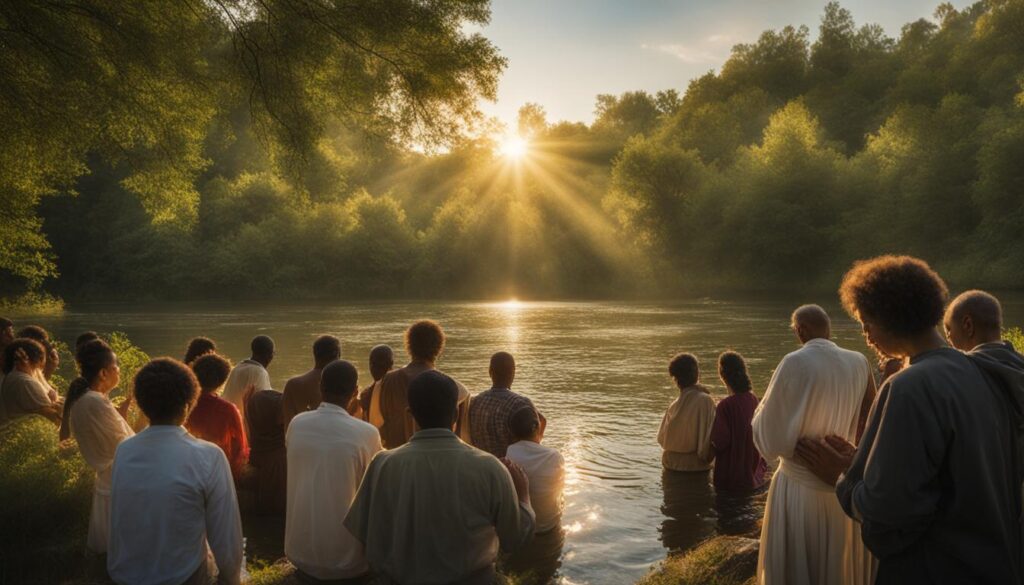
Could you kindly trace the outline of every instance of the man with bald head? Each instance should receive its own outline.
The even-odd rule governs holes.
[[[492,383],[492,387],[476,396],[470,404],[469,421],[474,446],[488,452],[497,457],[505,457],[508,446],[516,441],[510,429],[510,422],[513,415],[524,408],[534,408],[530,399],[511,390],[515,375],[516,367],[514,358],[510,353],[502,351],[492,355],[490,362],[489,372]]]
[[[1002,310],[998,299],[989,293],[979,290],[970,290],[959,295],[950,303],[944,315],[943,324],[946,335],[951,345],[961,351],[968,352],[988,344],[1002,344]]]
[[[870,365],[864,355],[841,348],[830,340],[831,326],[829,316],[819,305],[803,305],[792,313],[791,326],[802,347],[784,357],[776,369],[752,422],[755,446],[767,460],[780,458],[781,462],[770,486],[762,528],[757,581],[764,584],[811,585],[818,583],[844,583],[868,585],[873,582],[874,562],[859,536],[859,531],[843,510],[829,485],[820,480],[794,453],[801,437],[820,441],[830,435],[839,435],[851,442],[857,441],[875,391]]]
[[[359,395],[360,415],[363,420],[369,422],[379,429],[383,426],[384,421],[380,406],[380,394],[377,390],[383,377],[394,368],[394,352],[390,346],[381,344],[373,347],[370,352],[369,357],[370,372],[373,379],[372,383],[362,390]]]

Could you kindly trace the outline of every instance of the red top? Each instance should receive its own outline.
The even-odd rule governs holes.
[[[744,392],[724,398],[717,406],[711,436],[715,457],[713,479],[716,492],[749,492],[762,486],[765,481],[766,463],[756,448],[753,442],[751,422],[759,401],[752,392]]]
[[[196,437],[213,443],[219,446],[225,454],[235,478],[239,477],[248,458],[249,449],[240,414],[235,405],[211,393],[202,393],[184,426]]]

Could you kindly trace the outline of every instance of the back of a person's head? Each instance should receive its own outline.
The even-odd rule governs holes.
[[[1002,309],[1001,304],[995,296],[982,290],[969,290],[962,293],[950,302],[947,312],[953,321],[969,315],[975,328],[985,333],[994,333],[998,335],[1002,328]]]
[[[3,373],[8,374],[14,369],[19,359],[19,352],[25,356],[29,363],[39,368],[45,360],[46,350],[42,344],[34,339],[21,337],[23,338],[17,338],[4,348],[4,356]]]
[[[509,430],[514,440],[525,440],[532,439],[541,426],[539,415],[535,408],[531,407],[525,407],[514,413],[509,420]]]
[[[170,358],[158,358],[151,361],[140,369],[134,379],[134,393],[137,404],[152,424],[168,424],[182,421],[199,395],[199,384],[192,370],[184,364]]]
[[[14,327],[14,322],[9,319],[4,317],[0,317],[0,331],[5,329]]]
[[[317,365],[322,366],[341,358],[342,348],[340,339],[332,335],[322,335],[315,340],[312,347],[314,359]]]
[[[408,388],[408,400],[409,408],[418,425],[423,429],[436,428],[450,429],[455,421],[459,392],[456,382],[448,376],[436,370],[431,370],[420,374],[412,380]]]
[[[50,337],[47,331],[42,327],[35,325],[30,325],[22,328],[16,335],[19,338],[24,338],[33,339],[44,344],[44,346],[50,342]]]
[[[726,386],[735,393],[751,392],[752,388],[752,383],[748,373],[745,361],[741,354],[731,351],[725,351],[719,357],[719,372],[722,379]]]
[[[100,339],[99,335],[93,331],[82,332],[76,339],[75,344],[76,351],[88,342]]]
[[[679,353],[673,357],[669,364],[669,374],[676,382],[677,386],[681,389],[689,387],[698,383],[699,379],[699,368],[698,361],[695,355],[691,353]]]
[[[436,359],[443,350],[445,342],[445,335],[441,327],[437,322],[430,320],[421,320],[411,325],[406,332],[405,337],[406,348],[410,356],[414,359],[431,361]]]
[[[183,361],[186,364],[190,364],[202,355],[216,352],[216,344],[212,339],[200,336],[191,339],[186,348]]]
[[[99,339],[92,339],[77,345],[75,359],[79,369],[79,377],[71,382],[66,395],[64,408],[65,416],[69,415],[73,406],[97,381],[101,372],[116,362],[116,355],[110,346],[105,342]]]
[[[358,386],[358,372],[355,366],[346,360],[336,360],[327,365],[322,371],[320,383],[321,394],[339,399],[347,399],[354,394]]]
[[[869,319],[874,324],[899,337],[914,336],[935,328],[943,316],[948,290],[943,280],[925,261],[913,257],[888,255],[857,262],[844,276],[839,292],[844,307],[850,315],[859,320]]]
[[[224,385],[230,373],[232,366],[229,360],[218,354],[214,353],[208,353],[201,355],[192,362],[190,366],[195,375],[203,394],[215,391],[219,388]]]
[[[274,341],[268,336],[264,335],[260,335],[253,338],[250,345],[251,352],[253,356],[265,357],[274,355],[275,346]]]
[[[514,358],[512,354],[504,351],[494,353],[490,358],[489,373],[493,383],[497,386],[510,386],[513,381],[515,376],[516,366]]]

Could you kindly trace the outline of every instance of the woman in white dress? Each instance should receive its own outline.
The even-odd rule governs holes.
[[[118,444],[134,434],[124,417],[130,402],[130,398],[119,408],[115,408],[108,398],[108,393],[120,383],[120,371],[116,355],[106,343],[100,340],[94,340],[81,345],[76,354],[81,376],[72,383],[69,389],[65,410],[70,411],[68,418],[72,435],[77,442],[83,457],[96,473],[94,492],[87,543],[88,547],[97,554],[107,552],[110,509],[110,491],[113,461]]]

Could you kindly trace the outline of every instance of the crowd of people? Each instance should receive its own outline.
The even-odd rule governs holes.
[[[282,392],[272,389],[267,369],[275,356],[274,341],[263,334],[251,340],[251,357],[233,366],[205,336],[190,341],[183,360],[156,358],[137,371],[126,400],[115,406],[108,395],[121,384],[117,355],[95,332],[76,339],[77,377],[63,397],[48,383],[60,359],[45,329],[0,320],[0,423],[31,414],[46,417],[75,442],[96,476],[87,546],[105,557],[111,579],[124,584],[239,583],[244,567],[241,508],[285,516],[285,553],[304,583],[492,584],[499,551],[516,551],[537,536],[559,529],[565,464],[559,452],[543,444],[547,421],[528,397],[514,391],[515,356],[498,351],[490,359],[491,388],[477,394],[436,368],[446,341],[441,325],[428,320],[413,323],[404,334],[409,363],[396,369],[394,350],[381,344],[368,355],[372,380],[360,389],[359,371],[341,356],[341,340],[327,334],[313,341],[313,369],[289,379]],[[672,473],[710,475],[716,491],[728,494],[768,490],[757,570],[759,584],[1021,583],[1024,558],[1024,358],[1002,338],[1001,307],[996,297],[978,290],[963,293],[947,305],[947,285],[922,260],[887,255],[857,264],[844,276],[839,297],[883,360],[877,380],[867,357],[834,344],[829,315],[817,304],[795,309],[790,323],[801,347],[781,360],[759,401],[742,355],[728,350],[718,357],[718,374],[730,394],[717,403],[701,380],[698,359],[688,352],[675,355],[667,368],[680,393],[667,409],[658,432],[663,466]],[[134,402],[144,416],[143,425],[129,425],[127,412]]]
[[[692,354],[677,354],[668,370],[680,393],[664,415],[658,438],[666,470],[706,474],[714,466],[713,482],[717,492],[749,492],[764,488],[767,461],[779,461],[769,486],[762,525],[757,570],[758,583],[767,585],[961,583],[1010,584],[1024,580],[1024,515],[1024,358],[1002,336],[1002,309],[992,294],[972,289],[947,303],[947,285],[924,261],[908,257],[885,256],[856,264],[844,277],[839,293],[845,309],[861,323],[866,342],[881,356],[877,378],[866,356],[833,343],[830,317],[819,305],[803,305],[792,313],[791,326],[801,346],[778,363],[760,402],[752,394],[742,356],[730,351],[719,357],[719,375],[731,394],[717,404],[699,380],[698,362]]]

